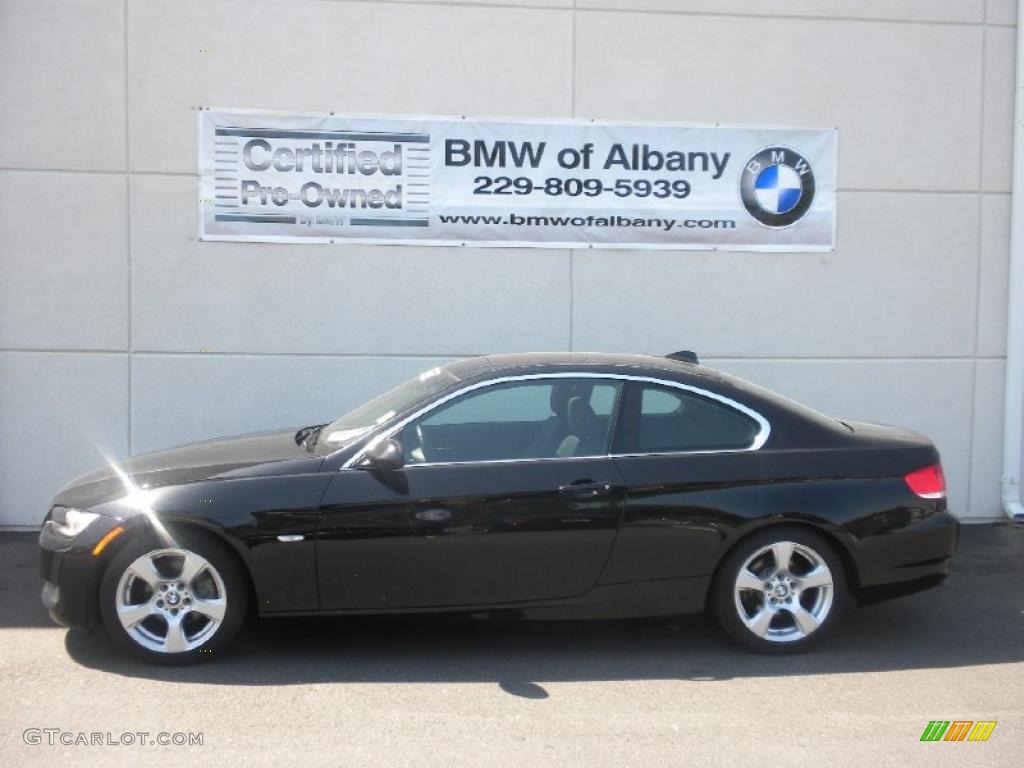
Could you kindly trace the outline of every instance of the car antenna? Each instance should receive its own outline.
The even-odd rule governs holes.
[[[699,364],[699,360],[697,355],[695,352],[687,350],[683,350],[668,354],[666,357],[673,360],[694,364]]]

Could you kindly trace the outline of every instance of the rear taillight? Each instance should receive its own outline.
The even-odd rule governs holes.
[[[911,472],[904,477],[907,486],[918,496],[926,499],[940,499],[945,497],[945,481],[941,465],[935,464]]]

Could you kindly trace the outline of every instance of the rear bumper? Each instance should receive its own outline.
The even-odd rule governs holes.
[[[910,515],[892,527],[860,539],[856,546],[859,576],[858,597],[861,602],[873,602],[912,593],[937,586],[948,576],[952,559],[957,550],[959,539],[959,522],[942,507],[917,515]]]
[[[908,581],[898,582],[870,587],[862,588],[857,596],[859,604],[864,605],[905,596],[936,587],[946,580],[948,574],[942,573],[936,573]]]

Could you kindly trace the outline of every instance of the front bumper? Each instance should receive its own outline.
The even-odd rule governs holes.
[[[105,549],[98,557],[91,552],[101,538],[123,522],[113,518],[99,518],[76,538],[69,539],[56,533],[49,522],[44,523],[39,536],[40,556],[40,572],[44,582],[41,598],[53,621],[63,626],[78,629],[91,629],[98,621],[98,591],[101,578],[110,556],[110,548]]]

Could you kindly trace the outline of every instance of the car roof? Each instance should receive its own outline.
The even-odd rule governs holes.
[[[690,384],[733,399],[776,420],[794,418],[805,424],[812,424],[829,431],[836,431],[841,423],[804,405],[754,383],[707,366],[681,359],[638,354],[578,352],[537,352],[493,355],[459,359],[443,367],[458,380],[486,379],[490,377],[554,373],[564,368],[592,373],[616,373],[664,378]]]
[[[444,367],[460,379],[472,378],[482,374],[505,373],[521,373],[549,371],[563,367],[612,373],[628,368],[631,373],[670,374],[723,381],[723,374],[715,370],[692,362],[650,355],[618,353],[574,352],[535,352],[531,353],[513,353],[466,358],[448,364]]]

